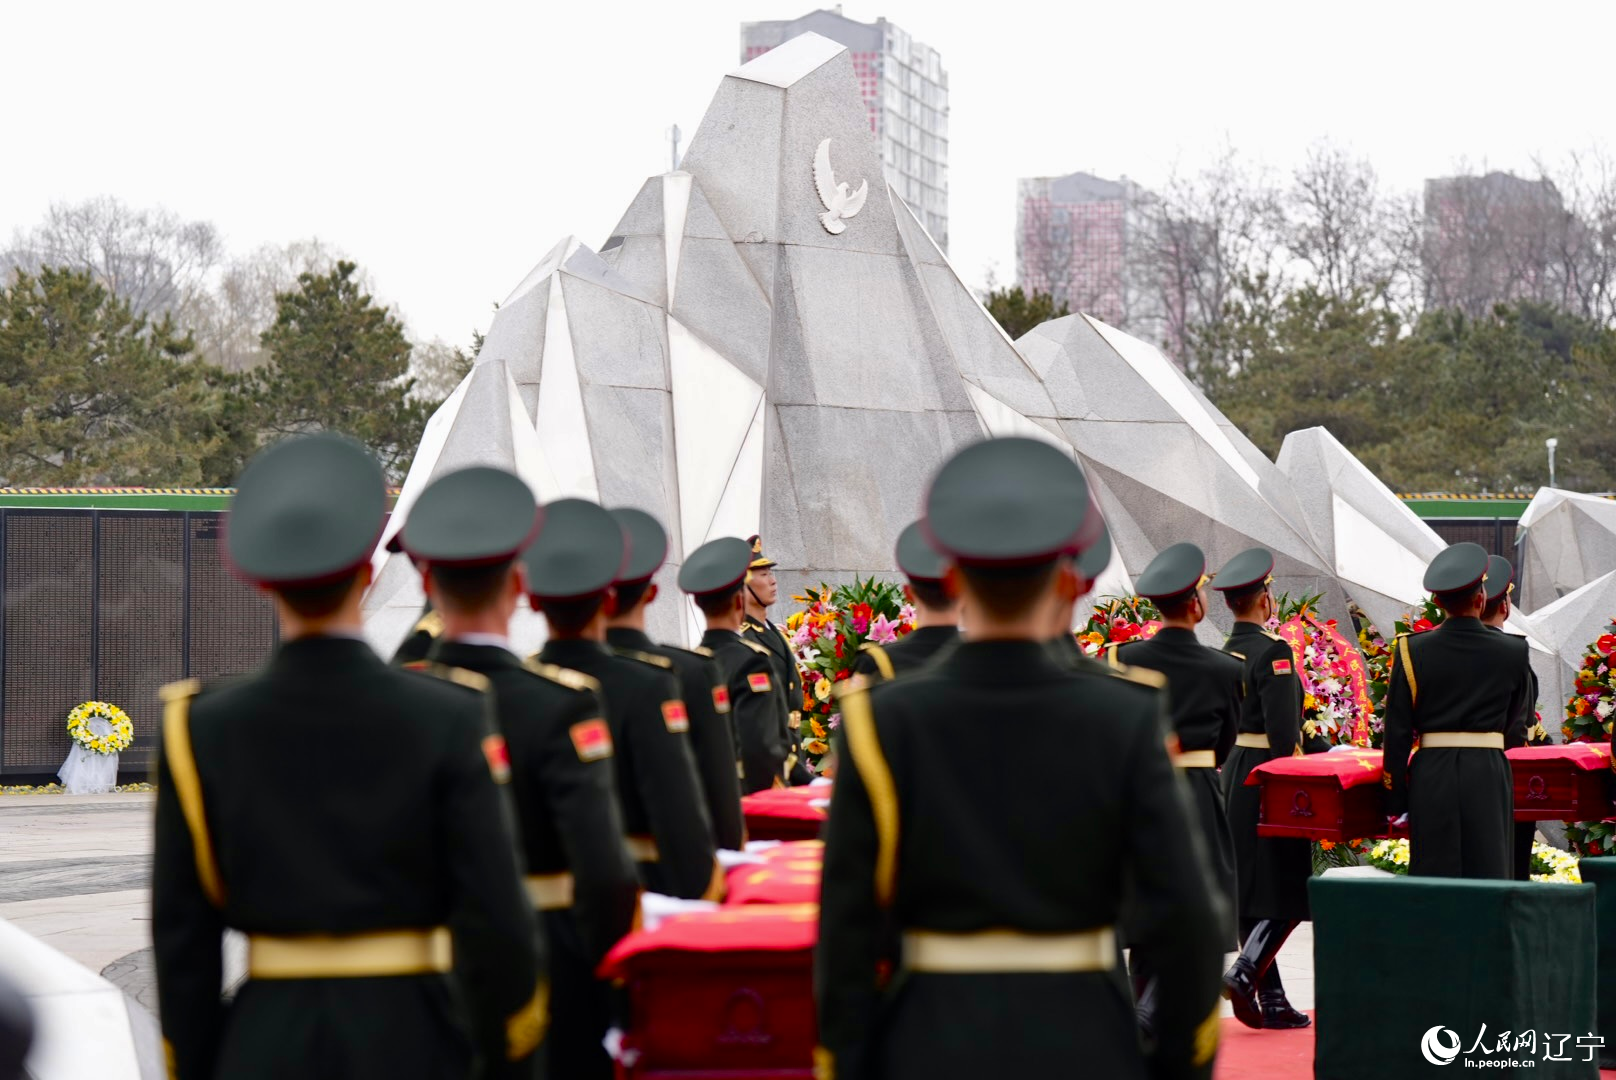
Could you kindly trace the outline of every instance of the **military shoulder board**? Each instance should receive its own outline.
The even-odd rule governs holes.
[[[772,655],[768,648],[749,639],[743,638],[741,642],[754,651],[763,655],[768,656]]]
[[[1244,654],[1232,651],[1227,651],[1227,655],[1243,662],[1248,658]]]
[[[581,672],[529,658],[523,662],[524,669],[531,673],[574,690],[585,691],[599,691],[600,685],[596,679]]]
[[[702,656],[710,659],[716,657],[714,651],[707,647],[698,645],[688,650]]]
[[[673,666],[672,661],[665,657],[655,654],[629,649],[613,649],[614,653],[620,657],[633,660],[664,669],[671,670]]]
[[[1265,629],[1261,631],[1264,636],[1276,641],[1285,641],[1286,639],[1274,632]]]
[[[423,674],[480,692],[487,692],[491,685],[487,677],[479,673],[467,669],[430,661],[416,661],[403,665],[403,669]]]
[[[1113,676],[1141,685],[1156,689],[1160,689],[1166,687],[1166,677],[1161,673],[1152,669],[1119,664],[1107,668]]]

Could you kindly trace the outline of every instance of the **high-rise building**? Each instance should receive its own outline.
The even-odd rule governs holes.
[[[871,130],[881,141],[886,178],[945,252],[948,240],[947,179],[948,119],[948,80],[937,51],[911,38],[905,31],[880,17],[873,23],[862,23],[843,16],[839,7],[822,9],[792,20],[745,23],[741,29],[741,59],[743,63],[803,33],[813,32],[848,47],[856,76],[869,112]]]
[[[1566,209],[1558,189],[1548,179],[1530,180],[1499,171],[1481,175],[1429,179],[1425,182],[1422,263],[1427,307],[1459,309],[1475,317],[1483,316],[1497,303],[1525,299],[1571,307],[1575,279],[1587,246],[1586,228]]]
[[[1019,179],[1016,236],[1017,283],[1027,292],[1046,292],[1075,312],[1084,312],[1122,328],[1129,318],[1129,268],[1130,240],[1138,228],[1137,213],[1143,191],[1127,179],[1114,181],[1079,172],[1064,176]]]

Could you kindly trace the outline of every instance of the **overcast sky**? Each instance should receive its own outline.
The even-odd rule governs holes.
[[[40,219],[49,203],[104,194],[215,223],[232,251],[316,236],[361,262],[416,336],[462,343],[553,244],[569,233],[598,248],[647,176],[668,168],[667,127],[678,122],[690,140],[721,77],[738,65],[741,21],[797,17],[813,5],[793,0],[598,0],[411,4],[289,0],[265,3],[0,0],[0,66],[8,104],[0,141],[0,240]],[[1271,2],[939,3],[935,0],[858,0],[843,12],[866,22],[883,15],[940,51],[950,79],[950,258],[969,284],[979,286],[989,266],[1012,278],[1015,178],[1083,170],[1152,183],[1209,159],[1224,142],[1282,172],[1325,136],[1374,161],[1387,184],[1411,189],[1462,159],[1508,169],[1614,138],[1607,52],[1616,23],[1612,0],[1495,4],[1430,0],[1309,4]]]

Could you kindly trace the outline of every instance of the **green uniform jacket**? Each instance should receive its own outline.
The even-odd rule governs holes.
[[[1513,874],[1513,786],[1511,769],[1502,750],[1423,747],[1409,759],[1415,735],[1436,732],[1495,732],[1503,735],[1505,749],[1524,745],[1533,705],[1527,641],[1514,635],[1496,633],[1477,618],[1450,618],[1436,629],[1415,635],[1399,635],[1393,642],[1393,664],[1388,690],[1383,743],[1388,814],[1409,814],[1411,875],[1509,879]]]
[[[386,666],[361,640],[331,637],[293,640],[280,646],[265,669],[235,683],[199,691],[184,686],[169,690],[159,761],[153,877],[153,930],[163,1031],[180,1079],[464,1077],[470,1073],[471,1051],[445,975],[247,980],[227,1012],[220,1004],[222,931],[228,926],[254,936],[337,935],[450,926],[459,970],[471,977],[472,1031],[504,1036],[479,1052],[497,1075],[536,1075],[534,1054],[546,1021],[539,933],[521,884],[508,804],[490,769],[503,767],[487,694]],[[190,828],[182,800],[199,809]]]
[[[787,711],[777,671],[766,649],[732,631],[708,629],[701,640],[701,646],[712,651],[719,664],[730,702],[731,718],[739,745],[741,758],[740,779],[743,794],[749,794],[784,783],[784,766],[789,753]]]
[[[940,665],[843,696],[837,777],[828,821],[815,976],[822,1058],[840,1080],[1081,1075],[1116,1079],[1209,1076],[1217,1038],[1222,921],[1183,791],[1166,757],[1164,697],[1119,673],[1102,678],[1077,674],[1043,641],[962,642]],[[1033,934],[1077,933],[1117,925],[1130,878],[1132,908],[1142,932],[1162,947],[1156,1044],[1148,1060],[1140,1050],[1132,999],[1119,962],[1107,972],[935,974],[903,970],[898,942],[903,931],[963,933],[1001,929]],[[883,986],[881,973],[888,962],[898,968]]]
[[[655,845],[655,859],[639,858],[641,880],[649,890],[681,898],[710,897],[718,877],[714,837],[690,745],[688,715],[669,661],[646,653],[637,658],[615,654],[603,644],[592,640],[552,640],[543,647],[537,660],[582,672],[598,682],[613,741],[617,791],[630,844]]]
[[[872,680],[880,680],[887,677],[878,657],[885,657],[893,678],[918,669],[956,645],[960,639],[958,628],[951,626],[929,626],[915,629],[907,635],[888,645],[875,645],[868,643],[862,647],[854,668],[855,674],[862,675]]]
[[[1181,752],[1212,751],[1218,768],[1194,767],[1181,770],[1191,795],[1191,806],[1201,831],[1214,882],[1221,892],[1230,916],[1224,945],[1231,950],[1237,947],[1233,917],[1237,891],[1234,847],[1219,771],[1234,745],[1244,692],[1244,667],[1237,659],[1199,643],[1193,631],[1167,626],[1150,639],[1117,645],[1112,650],[1117,662],[1157,671],[1166,677],[1171,723]]]
[[[1236,746],[1229,752],[1222,773],[1229,822],[1234,845],[1238,882],[1237,915],[1243,919],[1307,920],[1310,916],[1306,885],[1312,874],[1311,841],[1291,838],[1260,838],[1257,833],[1261,804],[1261,787],[1244,785],[1248,774],[1258,765],[1310,749],[1302,727],[1303,693],[1291,644],[1255,623],[1237,621],[1223,651],[1243,657],[1246,694],[1241,706],[1238,733],[1267,735],[1268,749]]]
[[[787,711],[787,765],[786,782],[792,785],[806,784],[814,778],[807,768],[801,747],[801,720],[804,695],[802,674],[789,641],[781,627],[766,620],[760,621],[749,616],[743,621],[742,636],[767,649],[779,680]]]
[[[605,953],[632,928],[639,888],[635,867],[625,847],[612,763],[612,747],[594,680],[579,673],[537,665],[530,668],[505,648],[439,639],[427,658],[436,663],[479,673],[490,680],[498,722],[507,742],[520,843],[527,875],[573,874],[573,906],[539,913],[550,948],[552,1025],[543,1051],[551,1077],[610,1077],[612,1064],[600,1043],[612,1022],[609,992],[593,975]]]
[[[658,655],[672,663],[689,716],[691,742],[718,848],[741,850],[746,840],[740,804],[740,750],[730,720],[730,699],[721,671],[710,649],[695,651],[658,644],[642,631],[619,628],[608,630],[607,643],[615,649]]]

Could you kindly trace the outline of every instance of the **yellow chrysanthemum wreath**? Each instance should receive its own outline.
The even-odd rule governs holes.
[[[115,754],[127,749],[133,742],[134,734],[131,720],[121,708],[106,702],[98,701],[89,701],[79,705],[70,711],[67,720],[67,729],[71,738],[80,745],[93,752],[103,754]],[[111,731],[98,737],[91,729],[90,721],[98,717],[105,720],[111,725]]]

